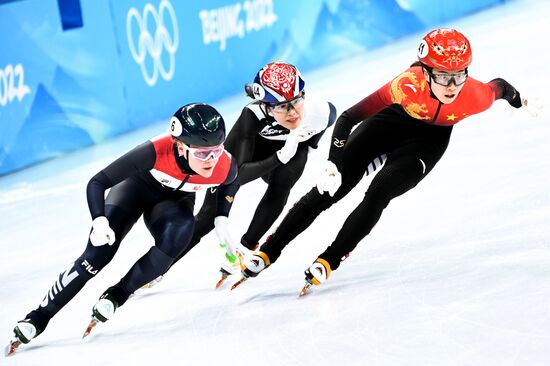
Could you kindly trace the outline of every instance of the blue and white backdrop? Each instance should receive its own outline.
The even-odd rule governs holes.
[[[458,2],[418,0],[371,1],[353,0],[214,0],[192,1],[160,0],[0,0],[0,175],[5,174],[146,125],[168,116],[180,105],[195,101],[212,102],[239,91],[262,65],[272,60],[288,61],[306,70],[374,48],[408,34],[433,27],[444,22],[505,1],[501,0],[465,0]]]

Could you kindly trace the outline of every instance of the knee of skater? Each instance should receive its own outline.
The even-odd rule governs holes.
[[[163,253],[167,256],[173,259],[177,258],[190,244],[190,239],[189,235],[183,235],[181,236],[174,236],[157,241],[155,246]]]
[[[155,237],[156,246],[163,252],[175,259],[181,252],[185,250],[190,243],[193,235],[194,221],[188,221],[183,223],[176,223],[168,225],[166,227],[161,234]]]
[[[164,267],[168,268],[168,266],[172,263],[179,253],[170,253],[157,246],[153,246],[149,252],[149,259],[153,264],[155,266],[159,268],[164,268]]]
[[[176,241],[168,243],[166,242],[161,243],[157,243],[156,246],[158,250],[168,257],[172,258],[174,260],[187,248],[189,244],[189,240],[181,240],[180,242]]]
[[[380,207],[384,208],[388,206],[389,202],[395,197],[387,192],[380,191],[376,190],[370,190],[365,193],[363,202],[365,203],[367,207]]]

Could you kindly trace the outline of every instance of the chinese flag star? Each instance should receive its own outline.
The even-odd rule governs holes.
[[[458,116],[454,115],[454,113],[450,115],[447,115],[447,120],[450,121],[454,121],[457,117]]]

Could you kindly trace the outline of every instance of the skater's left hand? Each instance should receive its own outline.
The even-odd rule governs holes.
[[[514,87],[510,85],[511,89],[509,93],[509,95],[505,95],[505,99],[508,101],[511,106],[515,108],[519,108],[523,106],[523,100],[521,97],[520,93]]]
[[[232,257],[234,262],[236,256],[235,249],[235,245],[229,231],[228,217],[223,216],[219,216],[214,219],[215,231],[219,241],[221,247],[225,247],[226,251],[226,256],[230,262]]]
[[[328,192],[332,198],[340,186],[342,181],[342,177],[335,164],[329,160],[326,160],[324,170],[322,174],[319,178],[316,185],[317,189],[320,194],[324,194],[324,192]]]
[[[506,100],[511,106],[515,108],[519,108],[524,105],[523,100],[518,90],[508,82],[501,78],[497,78],[490,82],[496,84],[497,90],[502,90],[502,99]]]
[[[92,230],[89,237],[90,241],[93,246],[112,245],[114,244],[116,237],[114,232],[110,226],[108,219],[104,216],[99,216],[93,220],[92,225]]]

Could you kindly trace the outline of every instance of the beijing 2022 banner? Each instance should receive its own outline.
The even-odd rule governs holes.
[[[305,70],[372,49],[411,33],[423,31],[442,22],[503,2],[498,0],[463,0],[459,2],[416,0],[217,0],[186,1],[164,0],[0,0],[0,176],[166,118],[181,104],[197,101],[211,103],[225,96],[239,92],[261,66],[272,60],[288,61]]]

